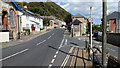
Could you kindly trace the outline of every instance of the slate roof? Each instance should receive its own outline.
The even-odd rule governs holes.
[[[85,18],[85,17],[78,13],[79,14],[77,14],[73,17],[78,18]]]
[[[115,12],[112,13],[107,16],[107,19],[115,19],[120,18],[120,12],[115,11]]]
[[[78,24],[83,23],[77,19],[75,20],[70,24],[76,25],[80,25]]]
[[[43,19],[41,17],[37,15],[30,11],[26,10],[23,9],[22,12],[24,14],[32,16],[39,18]]]

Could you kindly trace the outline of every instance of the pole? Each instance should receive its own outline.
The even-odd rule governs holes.
[[[108,0],[103,0],[103,16],[102,29],[103,29],[102,32],[103,30],[102,35],[102,63],[104,68],[106,68],[106,51],[105,53],[106,49],[106,40],[107,42],[106,37],[106,27],[107,29],[106,24],[107,26],[106,16],[107,12],[106,14],[107,8],[106,1]]]
[[[90,27],[90,47],[92,48],[93,47],[92,44],[92,20],[91,18]],[[90,7],[90,15],[92,19],[92,7]],[[92,50],[90,50],[90,54],[92,54]]]

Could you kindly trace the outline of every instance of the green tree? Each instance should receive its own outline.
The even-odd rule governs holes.
[[[48,27],[50,24],[50,19],[46,18],[43,19],[43,24],[46,24]]]
[[[72,22],[72,18],[71,14],[70,14],[66,16],[64,20],[66,23],[67,24],[71,22]]]

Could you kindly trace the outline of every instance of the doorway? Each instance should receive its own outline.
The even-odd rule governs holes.
[[[3,11],[2,14],[2,30],[8,30],[8,15],[7,11]]]

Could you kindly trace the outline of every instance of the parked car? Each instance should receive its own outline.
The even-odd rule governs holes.
[[[96,37],[98,36],[98,32],[95,32],[93,36]]]

